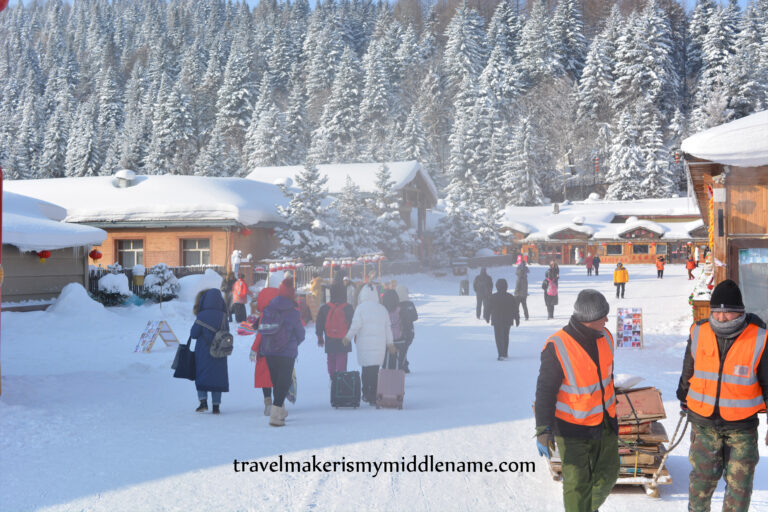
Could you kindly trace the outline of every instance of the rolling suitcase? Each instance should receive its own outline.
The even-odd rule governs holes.
[[[460,290],[459,294],[462,296],[466,296],[469,295],[469,280],[467,279],[462,279],[460,282]]]
[[[360,406],[361,394],[361,386],[360,373],[356,371],[348,372],[337,372],[333,374],[331,389],[331,404],[334,408],[343,407],[352,407],[356,408]]]
[[[396,369],[382,368],[379,372],[378,376],[376,398],[376,408],[393,408],[402,409],[403,405],[405,378],[405,372],[401,369]],[[389,353],[385,359],[385,364],[397,367],[397,357],[389,357]]]

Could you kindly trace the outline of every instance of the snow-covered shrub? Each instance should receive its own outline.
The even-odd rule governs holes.
[[[144,281],[144,290],[143,297],[151,300],[155,302],[161,302],[173,300],[178,296],[180,289],[180,285],[178,280],[165,263],[159,263],[150,269]]]
[[[132,267],[132,272],[133,276],[145,276],[146,272],[146,270],[144,266],[140,264],[137,264]]]
[[[98,282],[98,290],[95,295],[96,300],[106,306],[113,306],[121,304],[132,295],[128,282],[127,275],[120,273],[109,273],[101,277]]]

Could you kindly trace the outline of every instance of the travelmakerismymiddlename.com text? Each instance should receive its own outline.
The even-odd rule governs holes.
[[[243,461],[235,459],[233,462],[234,472],[269,473],[330,473],[334,472],[351,473],[367,473],[375,478],[381,473],[444,473],[533,473],[536,469],[534,461],[504,461],[496,463],[491,461],[456,461],[436,460],[434,456],[430,455],[403,457],[398,461],[381,461],[347,460],[345,456],[335,460],[323,460],[312,454],[310,459],[298,460],[289,460],[280,455],[275,460]]]

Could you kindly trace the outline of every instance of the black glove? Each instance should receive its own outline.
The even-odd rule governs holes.
[[[680,405],[681,414],[687,414],[688,410],[688,407],[686,401],[682,401],[681,400]]]

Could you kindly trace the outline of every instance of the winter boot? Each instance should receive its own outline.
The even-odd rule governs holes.
[[[212,409],[212,414],[216,414],[216,415],[220,414],[219,404],[213,404]]]
[[[281,408],[281,413],[280,411],[281,417],[284,421],[287,418],[288,414],[288,412],[285,403],[284,404]]]
[[[199,413],[206,412],[208,411],[207,399],[202,399],[204,400],[200,400],[200,404],[199,406],[195,411]]]
[[[282,411],[280,410],[284,408],[272,404],[270,414],[269,425],[277,427],[285,425],[285,421],[282,416]]]
[[[272,398],[270,397],[265,397],[264,400],[264,415],[266,416],[270,416],[272,405]]]

